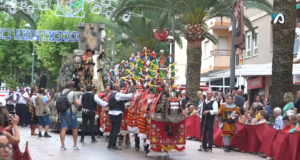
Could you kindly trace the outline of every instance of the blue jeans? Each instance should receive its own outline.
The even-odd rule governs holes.
[[[45,115],[43,116],[37,116],[38,118],[38,124],[41,126],[50,126],[50,115]]]
[[[72,128],[73,129],[77,129],[78,127],[77,117],[76,113],[72,113],[72,118],[70,112],[62,112],[61,114],[60,112],[61,128],[67,128],[70,124]]]

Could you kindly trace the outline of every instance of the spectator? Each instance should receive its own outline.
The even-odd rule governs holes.
[[[247,122],[246,120],[245,124],[252,125],[256,125],[256,121],[254,117],[253,119],[253,112],[251,111],[247,111],[246,114]]]
[[[239,89],[237,92],[237,93],[234,100],[234,104],[239,107],[239,110],[242,110],[245,102],[245,99],[243,95],[243,90]]]
[[[295,124],[295,117],[293,116],[284,116],[283,119],[285,125],[284,126],[282,131],[286,133],[289,133],[291,129],[292,130],[294,128]]]
[[[254,108],[253,112],[255,116],[255,119],[258,120],[259,115],[259,111],[263,110],[263,106],[260,105],[258,106],[255,108]]]
[[[299,114],[300,112],[300,91],[298,91],[297,98],[298,98],[294,105],[297,109],[297,114]]]
[[[245,94],[243,95],[245,99],[245,102],[243,106],[245,111],[248,111],[249,109],[249,103],[248,98],[248,94]]]
[[[281,108],[277,107],[276,107],[273,112],[273,114],[275,118],[275,122],[273,128],[277,130],[282,130],[284,125],[283,119],[282,115],[281,117],[282,112]]]
[[[189,111],[190,112],[186,115],[189,116],[197,115],[197,110],[195,109],[195,105],[191,103],[190,102],[187,106]]]
[[[287,116],[295,115],[295,112],[292,110],[287,110],[286,113]]]
[[[10,143],[14,144],[18,144],[20,141],[20,136],[18,128],[19,118],[16,114],[9,116],[9,113],[7,109],[5,108],[0,108],[0,129],[4,134],[7,138],[9,142]],[[12,128],[14,131],[14,136],[10,134],[11,130]]]
[[[62,94],[67,94],[68,100],[71,105],[71,109],[70,107],[66,112],[60,113],[61,127],[60,137],[61,143],[61,151],[63,151],[67,150],[67,149],[64,142],[67,129],[68,126],[71,125],[73,137],[74,144],[73,147],[74,150],[78,150],[80,149],[77,145],[78,127],[77,116],[76,114],[77,110],[77,106],[81,107],[81,104],[78,98],[73,91],[73,83],[72,81],[68,81],[66,84],[66,88],[62,91]]]
[[[294,102],[293,98],[293,94],[291,92],[287,92],[285,93],[283,99],[285,103],[286,101],[286,104],[283,109],[283,116],[286,116],[286,111],[292,109],[294,106],[293,100]]]
[[[300,130],[300,125],[299,127],[300,121],[300,116],[299,112],[296,116],[297,123],[297,127],[295,127],[294,132],[299,132]]]
[[[268,122],[270,113],[271,109],[271,106],[270,99],[271,98],[267,97],[265,99],[265,106],[267,109],[266,108],[268,115],[266,120],[267,120]]]
[[[292,123],[294,126],[290,131],[289,129],[289,133],[295,132],[293,131],[300,126],[299,125],[297,122],[297,119],[295,114],[291,115],[290,114],[289,118]]]
[[[198,100],[196,109],[199,110],[200,106],[200,104],[204,101],[201,101],[201,97],[203,94],[203,92],[202,91],[198,91],[197,94]]]
[[[9,141],[3,132],[0,132],[0,159],[3,160],[8,160],[10,159],[11,143],[10,145]]]
[[[257,124],[262,124],[267,123],[266,117],[267,119],[268,114],[266,110],[260,110],[258,114],[259,115],[258,118],[259,116],[258,120],[259,120]]]
[[[278,130],[282,130],[284,126],[284,124],[282,116],[281,117],[282,112],[281,108],[277,107],[276,107],[273,112],[274,118],[275,118],[275,122],[273,126],[274,129]],[[271,157],[267,157],[267,159],[272,159]]]
[[[202,113],[200,112],[203,106],[203,102],[205,101],[206,97],[206,95],[202,95],[200,99],[201,99],[201,103],[198,109],[198,110],[200,117],[202,117]]]
[[[250,110],[254,112],[254,110],[257,106],[261,105],[259,106],[263,106],[262,102],[261,104],[261,99],[260,95],[256,95],[255,100],[255,102],[253,102],[250,108]]]
[[[235,87],[231,90],[231,94],[235,99],[235,97],[237,93],[238,89],[239,88]]]
[[[51,137],[48,133],[49,128],[50,124],[50,111],[49,107],[47,103],[51,101],[51,98],[46,93],[44,88],[40,88],[38,94],[35,99],[34,104],[36,110],[35,111],[36,116],[38,117],[38,121],[39,125],[38,128],[39,132],[38,137],[43,137],[41,133],[43,127],[45,128],[45,132],[44,137],[47,138],[51,138]]]
[[[246,118],[244,110],[239,111],[241,112],[241,116],[240,114],[238,121],[241,123],[245,124],[245,123],[247,120],[247,118]]]

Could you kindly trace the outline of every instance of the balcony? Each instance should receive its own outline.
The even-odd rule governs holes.
[[[202,61],[201,73],[205,73],[214,70],[221,70],[228,69],[230,65],[230,56],[231,50],[221,50],[218,49],[210,51],[210,56],[206,58]]]

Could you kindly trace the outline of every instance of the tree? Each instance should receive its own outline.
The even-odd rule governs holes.
[[[68,54],[73,53],[74,49],[78,49],[78,42],[46,42],[40,41],[35,43],[36,51],[38,58],[43,64],[51,74],[53,76],[57,77],[58,72],[61,66],[62,61]],[[61,17],[55,16],[56,5],[54,5],[54,8],[45,11],[41,13],[37,28],[40,30],[59,30],[74,31],[78,31],[77,24],[80,23],[88,23],[90,22],[101,23],[108,20],[101,16],[96,16],[88,10],[89,5],[85,5],[86,11],[85,18],[75,18]]]
[[[129,0],[121,2],[116,11],[115,16],[117,17],[128,11],[148,10],[152,10],[160,15],[157,19],[157,23],[160,28],[165,25],[169,21],[171,21],[171,17],[176,16],[176,22],[180,22],[186,27],[178,31],[183,33],[188,43],[187,50],[187,74],[192,75],[187,77],[186,82],[186,88],[187,94],[192,102],[196,102],[197,98],[196,93],[198,90],[200,82],[201,61],[202,55],[202,48],[201,44],[204,39],[207,39],[211,41],[216,44],[217,40],[214,36],[209,33],[206,23],[209,20],[216,17],[231,17],[232,13],[231,14],[230,6],[233,4],[234,0],[191,0],[187,1],[181,0],[161,0],[157,1],[139,0]],[[271,4],[265,0],[245,0],[244,4],[246,7],[257,8],[271,14],[272,10]],[[251,22],[247,17],[244,17],[245,24],[253,33],[254,31]]]
[[[31,80],[30,81],[31,73],[31,65],[32,59],[31,61],[32,55],[31,57],[32,49],[32,45],[31,43],[27,41],[7,40],[1,40],[0,43],[0,68],[2,68],[0,71],[1,78],[5,84],[6,82],[7,86],[17,87],[20,84],[30,84]],[[22,21],[18,22],[16,22],[12,16],[7,14],[3,12],[0,12],[0,28],[13,28],[20,27],[24,28],[26,22]],[[14,33],[13,31],[11,37],[14,37]]]
[[[285,106],[285,102],[283,100],[283,95],[287,92],[291,92],[292,82],[293,56],[294,41],[295,37],[296,16],[296,12],[295,8],[296,4],[296,0],[284,1],[286,0],[274,0],[274,12],[283,13],[284,17],[284,24],[277,23],[272,25],[273,33],[273,39],[274,47],[273,51],[272,70],[272,91],[271,100],[272,108],[279,107],[283,108]]]
[[[26,14],[26,13],[20,10],[20,6],[19,6],[16,4],[12,4],[12,2],[8,0],[2,0],[4,1],[0,1],[0,6],[3,6],[5,7],[0,7],[0,12],[4,12],[12,17],[13,17],[13,18],[16,22],[16,26],[20,26],[19,25],[21,22],[23,20],[29,24],[33,28],[31,29],[36,29],[36,25],[35,21],[30,14]],[[7,6],[12,6],[14,10],[15,9],[18,11],[14,14],[11,14],[9,11],[9,9],[10,8],[4,6]],[[28,3],[31,4],[31,2]]]

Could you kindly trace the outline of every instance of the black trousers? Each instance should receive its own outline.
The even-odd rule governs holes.
[[[95,112],[90,112],[86,113],[82,113],[82,119],[81,134],[81,139],[84,140],[85,133],[88,128],[88,127],[90,128],[90,132],[91,134],[92,140],[95,140],[95,132],[94,128],[95,129],[94,125],[95,119]],[[89,123],[89,126],[88,125]]]
[[[26,106],[25,109],[25,115],[26,113],[25,118],[25,123],[26,127],[28,125],[30,125],[31,119],[31,113],[29,111],[29,107]]]
[[[28,110],[26,113],[26,104],[17,104],[16,107],[16,113],[19,117],[19,125],[26,125],[26,122],[28,126],[27,119],[26,121]]]
[[[210,149],[212,149],[213,141],[213,135],[214,123],[214,119],[207,119],[205,120],[205,117],[202,117],[201,124],[201,128],[202,132],[201,133],[203,136],[202,146],[205,151],[207,148],[207,131],[208,133],[209,144],[208,147]],[[205,123],[204,125],[204,121],[207,121]],[[204,131],[203,129],[204,127]]]
[[[112,129],[111,129],[109,137],[109,142],[108,146],[111,147],[115,147],[116,145],[117,140],[119,132],[120,132],[120,129],[122,121],[122,115],[124,114],[120,114],[118,115],[108,115],[110,116],[111,124]]]
[[[7,108],[9,112],[14,112],[14,105],[12,104],[6,104],[6,108]]]

